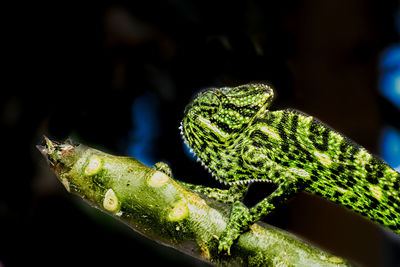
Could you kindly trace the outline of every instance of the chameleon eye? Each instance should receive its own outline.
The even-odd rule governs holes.
[[[210,91],[206,91],[199,97],[198,101],[199,107],[200,105],[201,110],[211,114],[213,114],[218,111],[218,110],[220,106],[220,101],[218,97],[214,92]]]

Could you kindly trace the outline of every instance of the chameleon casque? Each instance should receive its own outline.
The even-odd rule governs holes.
[[[218,181],[230,186],[226,194],[218,194],[224,190],[200,187],[194,189],[219,200],[228,202],[228,195],[233,203],[229,222],[224,232],[219,238],[219,251],[229,254],[231,246],[235,240],[255,222],[259,220],[301,190],[317,195],[346,207],[400,234],[400,174],[362,147],[310,116],[298,111],[290,109],[272,111],[268,109],[274,97],[274,92],[269,86],[262,84],[249,84],[231,88],[210,89],[200,92],[186,108],[180,129],[185,143],[192,148],[198,159]],[[254,182],[270,182],[276,184],[277,189],[253,207],[247,208],[241,201],[250,183]]]

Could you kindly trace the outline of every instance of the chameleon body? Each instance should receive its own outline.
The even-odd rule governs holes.
[[[330,128],[313,117],[292,109],[272,111],[268,109],[273,99],[274,93],[269,86],[261,84],[250,84],[231,88],[210,89],[199,93],[186,108],[181,128],[184,141],[192,148],[199,159],[218,181],[230,186],[230,191],[242,195],[250,182],[271,182],[277,185],[276,190],[252,208],[245,207],[239,200],[234,203],[229,222],[224,233],[219,239],[219,249],[228,253],[235,239],[251,225],[265,216],[300,190],[304,190],[344,206],[400,234],[400,175],[380,159],[374,156],[365,149]]]

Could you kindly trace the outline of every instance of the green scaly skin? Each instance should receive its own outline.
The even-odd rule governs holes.
[[[180,128],[185,142],[192,148],[203,165],[221,182],[230,186],[230,190],[225,192],[229,195],[239,194],[232,209],[229,223],[219,242],[219,251],[229,253],[231,245],[251,225],[262,218],[299,191],[304,190],[344,206],[400,234],[400,175],[380,159],[372,155],[368,151],[312,117],[298,111],[289,109],[273,111],[268,110],[274,95],[273,91],[269,86],[261,84],[250,84],[231,88],[209,89],[198,94],[186,108],[184,117]],[[253,207],[249,209],[240,202],[248,185],[253,182],[270,182],[277,185],[277,189]],[[203,193],[218,199],[212,192],[203,190]],[[226,202],[226,197],[219,200]],[[196,188],[201,192],[203,188]]]

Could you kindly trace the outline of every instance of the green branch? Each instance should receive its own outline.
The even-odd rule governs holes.
[[[238,266],[349,266],[347,262],[341,258],[330,255],[307,244],[292,235],[264,224],[254,224],[249,231],[243,234],[233,246],[231,250],[231,256],[222,255],[217,253],[218,237],[223,231],[229,219],[230,206],[206,198],[190,191],[184,184],[174,180],[164,173],[145,166],[134,158],[113,156],[82,145],[74,145],[69,142],[61,143],[52,142],[46,138],[46,146],[37,146],[47,160],[61,182],[69,192],[79,195],[91,205],[128,224],[131,228],[156,241],[213,264],[223,266],[233,265]]]

